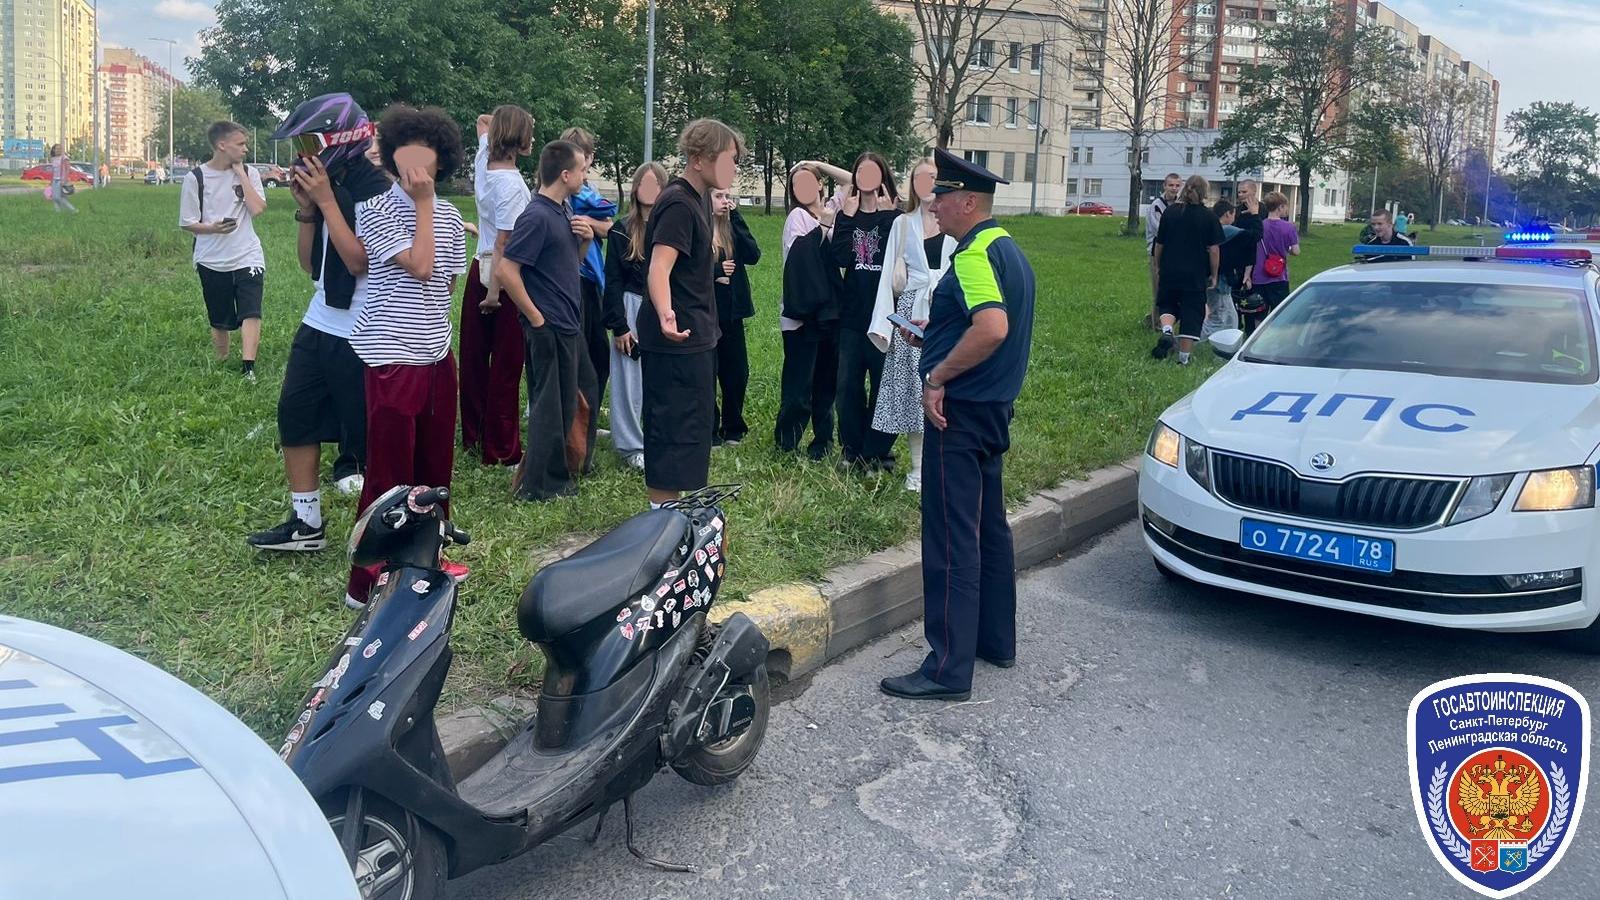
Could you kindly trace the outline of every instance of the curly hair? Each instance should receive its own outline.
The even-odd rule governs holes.
[[[417,108],[402,104],[394,104],[384,111],[378,124],[378,143],[383,166],[394,177],[399,177],[394,160],[395,151],[401,147],[418,144],[432,148],[437,155],[437,172],[435,178],[442,181],[455,173],[462,160],[462,142],[460,128],[445,110],[437,107]]]

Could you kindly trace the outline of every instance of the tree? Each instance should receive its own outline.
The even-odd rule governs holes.
[[[198,163],[211,157],[212,149],[207,139],[207,132],[210,126],[219,120],[229,120],[233,117],[222,95],[213,90],[180,85],[172,93],[172,104],[175,109],[172,132],[174,147],[172,155]],[[161,112],[156,124],[148,138],[156,148],[166,148],[168,137],[168,117],[167,98],[164,94],[161,98]]]
[[[979,94],[1003,69],[991,39],[995,30],[1017,11],[1023,0],[909,0],[917,38],[917,51],[913,58],[918,82],[928,104],[937,148],[948,148],[970,98]]]
[[[1522,188],[1522,208],[1539,208],[1553,219],[1571,209],[1600,158],[1600,116],[1574,103],[1538,101],[1509,114],[1505,122],[1513,140],[1512,150],[1515,157],[1521,160]]]
[[[1405,119],[1413,150],[1426,175],[1429,201],[1424,210],[1432,230],[1436,229],[1446,187],[1467,149],[1469,124],[1482,112],[1477,93],[1464,78],[1452,77],[1437,80],[1418,74],[1409,79],[1404,98]]]
[[[1330,0],[1278,0],[1276,24],[1263,25],[1260,63],[1243,67],[1240,87],[1241,107],[1226,123],[1211,150],[1232,160],[1236,170],[1282,164],[1297,171],[1301,202],[1296,220],[1302,233],[1309,228],[1311,174],[1333,168],[1356,144],[1360,130],[1351,127],[1352,115],[1371,101],[1371,90],[1394,71],[1389,56],[1389,41],[1379,29],[1350,19],[1343,5]]]
[[[1179,46],[1174,37],[1188,20],[1175,0],[1108,0],[1105,31],[1087,29],[1080,32],[1079,49],[1086,71],[1101,79],[1103,106],[1111,115],[1102,121],[1103,127],[1120,132],[1128,138],[1127,166],[1129,173],[1128,214],[1124,229],[1130,234],[1138,229],[1143,187],[1143,158],[1147,136],[1162,127],[1169,102],[1171,77],[1193,61],[1193,47]]]

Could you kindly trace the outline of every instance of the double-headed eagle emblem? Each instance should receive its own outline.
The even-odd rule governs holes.
[[[1539,773],[1525,764],[1510,766],[1498,755],[1493,765],[1478,764],[1463,772],[1458,782],[1458,801],[1468,815],[1477,817],[1477,824],[1469,825],[1470,837],[1482,840],[1526,840],[1536,824],[1527,817],[1538,805],[1541,795]]]

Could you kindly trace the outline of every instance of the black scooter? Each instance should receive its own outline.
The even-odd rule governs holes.
[[[443,881],[519,854],[596,817],[595,840],[610,806],[624,803],[629,851],[652,865],[683,872],[691,869],[649,859],[634,846],[631,796],[666,765],[698,785],[731,782],[750,765],[762,743],[769,714],[768,641],[743,613],[712,626],[706,616],[725,577],[727,524],[721,507],[739,488],[711,487],[669,505],[635,516],[570,558],[542,567],[523,593],[517,610],[519,628],[545,655],[546,671],[534,718],[499,754],[457,784],[448,769],[433,713],[451,661],[450,636],[457,584],[439,568],[442,548],[471,540],[442,515],[445,488],[397,487],[373,502],[357,521],[349,545],[357,565],[383,564],[371,597],[307,697],[279,752],[328,815],[366,900],[427,900],[441,893]]]

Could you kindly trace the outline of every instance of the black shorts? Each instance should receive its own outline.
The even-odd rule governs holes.
[[[1260,296],[1265,303],[1268,312],[1276,308],[1287,296],[1290,290],[1290,284],[1286,281],[1255,285],[1254,292]]]
[[[245,319],[261,319],[264,280],[264,268],[250,268],[227,271],[218,271],[196,264],[211,327],[218,330],[235,331]]]
[[[1160,287],[1157,304],[1160,315],[1173,315],[1177,320],[1177,332],[1179,336],[1198,339],[1206,316],[1206,290],[1205,286],[1170,285],[1163,283]]]
[[[675,354],[646,351],[641,354],[642,372],[642,416],[646,485],[652,489],[670,491],[692,491],[706,486],[709,478],[709,467],[715,420],[715,384],[716,352],[714,347],[693,353]]]
[[[293,340],[286,365],[277,411],[280,445],[288,447],[312,446],[322,443],[344,442],[347,450],[362,460],[365,455],[366,409],[364,366],[347,341],[302,323]]]

